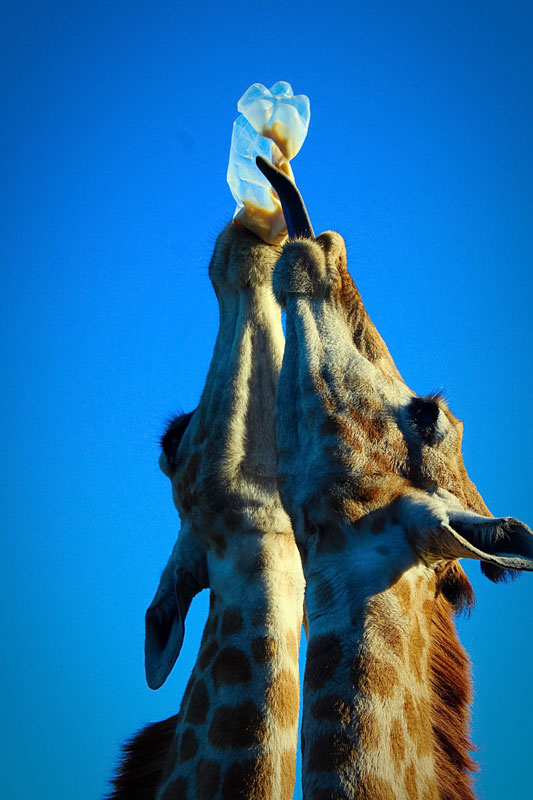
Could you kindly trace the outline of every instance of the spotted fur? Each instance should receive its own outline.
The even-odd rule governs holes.
[[[485,562],[483,568],[491,579],[501,578],[500,569],[533,569],[533,538],[527,526],[512,520],[494,520],[467,474],[461,455],[462,427],[440,394],[418,397],[403,381],[383,340],[369,318],[347,267],[345,246],[339,235],[330,231],[316,238],[288,243],[274,271],[274,290],[287,311],[285,356],[279,382],[276,410],[280,492],[291,517],[306,576],[309,641],[305,674],[302,740],[304,793],[306,800],[329,798],[390,800],[473,800],[471,745],[469,738],[470,664],[455,632],[452,614],[471,609],[474,593],[456,558],[473,556]]]
[[[124,800],[139,789],[142,800],[237,800],[290,800],[294,786],[299,696],[297,645],[302,620],[304,580],[290,522],[277,491],[274,400],[284,343],[280,309],[272,293],[271,278],[279,250],[264,243],[243,228],[230,224],[218,238],[209,271],[220,306],[220,326],[202,396],[196,411],[175,417],[162,438],[161,468],[171,481],[173,496],[183,526],[147,615],[146,659],[148,684],[156,689],[167,678],[181,647],[187,610],[194,594],[204,587],[210,587],[210,607],[200,649],[177,717],[144,730],[127,745],[112,800]]]

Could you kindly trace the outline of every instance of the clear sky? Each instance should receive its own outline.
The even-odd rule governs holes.
[[[217,3],[17,0],[3,7],[1,32],[1,322],[3,451],[2,626],[3,790],[9,800],[93,800],[102,794],[123,738],[143,724],[175,713],[196,652],[206,613],[205,593],[196,600],[188,618],[185,645],[173,674],[158,693],[145,687],[143,663],[144,614],[179,529],[168,483],[157,467],[158,437],[169,414],[197,405],[217,330],[217,307],[206,269],[216,236],[235,209],[225,178],[236,101],[251,83],[286,80],[312,101],[308,139],[292,164],[316,231],[334,228],[346,237],[350,268],[371,314],[409,385],[421,394],[444,387],[453,411],[465,422],[464,462],[492,511],[533,523],[531,392],[532,215],[533,9],[528,1],[367,2]],[[491,585],[473,562],[465,565],[479,600],[471,618],[458,626],[474,666],[473,732],[481,770],[477,789],[484,800],[531,798],[533,576],[525,575],[513,585]]]

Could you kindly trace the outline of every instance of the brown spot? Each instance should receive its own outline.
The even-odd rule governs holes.
[[[359,652],[354,658],[352,664],[351,675],[354,686],[364,693],[370,696],[376,695],[383,699],[391,699],[394,695],[395,688],[398,684],[398,675],[396,669],[391,665],[371,655],[365,656]]]
[[[174,800],[177,798],[185,798],[187,795],[187,782],[186,778],[182,778],[180,777],[170,782],[166,787],[160,799],[161,800]]]
[[[357,602],[350,606],[350,619],[352,626],[358,628],[365,618],[366,614],[366,608],[362,605]]]
[[[251,668],[247,657],[242,651],[235,647],[230,647],[222,649],[216,658],[211,668],[211,672],[216,689],[223,685],[232,685],[249,682],[252,677]]]
[[[433,729],[431,723],[431,708],[428,700],[424,698],[420,698],[418,702],[418,712],[419,718],[417,746],[417,752],[420,757],[433,753],[434,749]]]
[[[409,800],[419,800],[419,795],[416,772],[414,765],[412,762],[406,767],[405,773],[404,780],[406,792]]]
[[[296,760],[296,750],[285,750],[281,755],[280,774],[281,790],[281,800],[289,800],[292,798],[295,784]]]
[[[378,499],[383,503],[383,487],[381,483],[375,480],[374,475],[371,480],[368,479],[361,482],[358,493],[360,503],[367,504],[375,503]]]
[[[317,393],[320,397],[323,406],[328,413],[333,413],[336,409],[336,402],[331,393],[331,391],[324,377],[318,373],[317,373],[311,377],[314,381]]]
[[[201,759],[196,766],[196,800],[214,800],[220,783],[221,773],[220,766],[215,762]]]
[[[228,510],[223,512],[223,519],[225,524],[229,531],[234,532],[238,531],[242,526],[242,516],[237,512]]]
[[[428,599],[424,601],[422,607],[422,611],[425,617],[428,626],[430,626],[432,618],[433,612],[433,605],[434,605],[433,601]]]
[[[264,607],[257,607],[252,613],[251,618],[251,622],[252,626],[257,628],[262,627],[265,623],[265,619],[267,615],[267,609]]]
[[[419,719],[415,702],[410,692],[406,690],[404,700],[404,718],[406,723],[409,736],[414,743],[417,743],[418,735]]]
[[[209,742],[219,749],[233,748],[237,749],[257,746],[263,742],[267,734],[267,728],[265,720],[261,711],[251,700],[235,706],[221,706],[215,711],[208,733]]]
[[[322,608],[331,605],[333,602],[335,594],[333,587],[330,581],[326,579],[315,581],[315,596],[317,604]]]
[[[402,611],[406,615],[410,612],[412,603],[411,588],[408,579],[402,578],[396,582],[392,588],[392,591],[398,600]]]
[[[195,683],[195,679],[192,674],[188,681],[186,688],[184,692],[180,709],[180,717],[185,711],[186,705],[192,691],[193,687]]]
[[[187,714],[186,718],[186,722],[196,725],[204,723],[209,709],[209,696],[204,682],[201,678],[196,684],[192,692]]]
[[[320,433],[326,435],[338,435],[339,429],[337,418],[333,416],[327,416],[320,426]]]
[[[248,800],[264,800],[272,795],[272,786],[274,774],[271,758],[263,756],[256,759],[250,759],[232,764],[227,769],[223,781],[221,793],[221,800],[236,800],[240,798]]]
[[[340,641],[337,636],[330,634],[311,638],[308,645],[305,672],[305,683],[307,688],[314,689],[322,689],[333,677],[336,669],[342,658],[342,649]]]
[[[368,751],[378,749],[381,744],[381,732],[374,713],[364,711],[359,713],[357,721],[359,734],[359,746]]]
[[[432,785],[433,786],[426,786],[423,791],[422,800],[440,800],[441,796],[436,786]]]
[[[392,722],[390,728],[390,741],[392,757],[396,772],[399,773],[403,764],[405,753],[405,740],[402,726],[399,719],[395,718]]]
[[[211,610],[205,627],[204,634],[207,637],[216,637],[218,629],[219,617],[217,613],[212,613]]]
[[[361,438],[366,441],[374,442],[381,438],[386,426],[382,417],[377,413],[371,415],[368,411],[364,412],[352,404],[348,407],[348,411],[352,420],[360,430],[362,434]]]
[[[376,545],[375,551],[379,554],[385,557],[390,555],[391,551],[387,546],[382,545],[378,545],[377,547]]]
[[[344,769],[350,765],[355,761],[356,753],[356,749],[354,743],[344,734],[335,732],[326,734],[314,740],[309,746],[307,761],[309,772],[337,772]]]
[[[351,710],[349,702],[335,695],[328,695],[319,698],[311,707],[311,715],[318,721],[326,721],[337,722],[344,726],[350,724],[351,720]]]
[[[339,526],[332,525],[330,526],[320,526],[318,540],[316,550],[317,554],[332,553],[337,553],[343,551],[346,547],[346,536],[343,530]],[[338,503],[337,498],[331,498],[332,504],[336,507]]]
[[[243,624],[243,620],[240,611],[236,608],[228,608],[223,612],[221,632],[222,636],[226,636],[238,633],[242,630]]]
[[[426,641],[421,631],[418,618],[415,618],[413,629],[410,636],[408,648],[411,673],[415,676],[418,682],[422,682],[423,676],[424,656],[426,655],[427,649]]]
[[[278,642],[271,637],[261,636],[252,640],[251,644],[253,659],[259,664],[263,666],[272,661],[277,656],[278,650]]]
[[[216,640],[212,640],[202,648],[199,656],[198,663],[200,670],[205,670],[211,661],[218,649],[218,644]]]
[[[385,531],[390,520],[389,512],[388,509],[378,508],[374,511],[371,511],[366,518],[366,524],[370,523],[370,533],[374,534],[374,536],[378,536]]]
[[[182,762],[189,760],[195,756],[198,750],[199,743],[195,734],[191,727],[184,731],[182,736],[179,751],[179,760]]]
[[[378,451],[372,453],[372,463],[374,470],[384,473],[391,472],[395,472],[395,465],[393,461],[388,454],[383,452]]]
[[[290,727],[297,724],[298,719],[299,699],[299,687],[297,681],[289,670],[282,670],[277,677],[273,680],[266,693],[266,699],[277,722],[283,727]]]
[[[196,501],[196,491],[195,486],[198,476],[201,460],[201,455],[199,451],[195,451],[190,458],[185,471],[178,484],[177,490],[180,501],[185,511],[191,510]]]
[[[338,435],[351,451],[359,452],[363,452],[363,444],[360,430],[351,425],[349,421],[344,419],[341,417],[337,417],[335,421],[338,431]]]
[[[193,444],[196,445],[201,444],[205,439],[207,435],[207,430],[204,425],[200,424],[193,440]]]
[[[298,653],[299,647],[298,638],[292,630],[288,630],[286,637],[286,643],[290,658],[292,659],[295,664],[298,660]]]
[[[342,511],[348,522],[355,522],[361,519],[363,512],[361,505],[357,502],[351,499],[344,499]]]
[[[212,542],[214,543],[216,548],[223,553],[227,548],[227,544],[226,540],[224,536],[220,534],[213,534],[211,537]]]
[[[383,626],[381,630],[382,637],[389,648],[398,658],[403,659],[403,646],[402,637],[399,629],[392,623]]]
[[[363,781],[361,785],[357,787],[357,792],[355,796],[356,800],[397,800],[397,796],[393,788],[388,781],[376,775],[368,775]]]

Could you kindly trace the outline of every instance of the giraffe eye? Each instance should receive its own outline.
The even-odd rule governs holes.
[[[421,398],[417,397],[412,399],[408,407],[408,416],[410,425],[418,434],[425,444],[432,446],[436,444],[441,438],[438,431],[438,424],[440,412],[440,408],[437,399],[434,397]]]
[[[172,419],[167,428],[160,441],[162,450],[167,460],[168,466],[171,472],[175,471],[177,463],[177,450],[194,411],[181,414]]]

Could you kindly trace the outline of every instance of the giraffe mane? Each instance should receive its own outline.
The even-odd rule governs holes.
[[[431,651],[430,662],[432,705],[432,724],[435,742],[435,764],[440,800],[475,800],[472,773],[479,769],[469,754],[476,749],[469,737],[470,709],[472,691],[471,676],[471,663],[458,638],[453,618],[454,614],[461,610],[470,609],[474,601],[474,593],[467,577],[457,561],[452,561],[437,570],[437,586],[431,626]]]
[[[153,800],[160,782],[168,751],[175,733],[178,715],[174,715],[168,719],[147,725],[125,742],[122,748],[122,752],[115,776],[111,780],[113,791],[107,795],[103,800]]]

